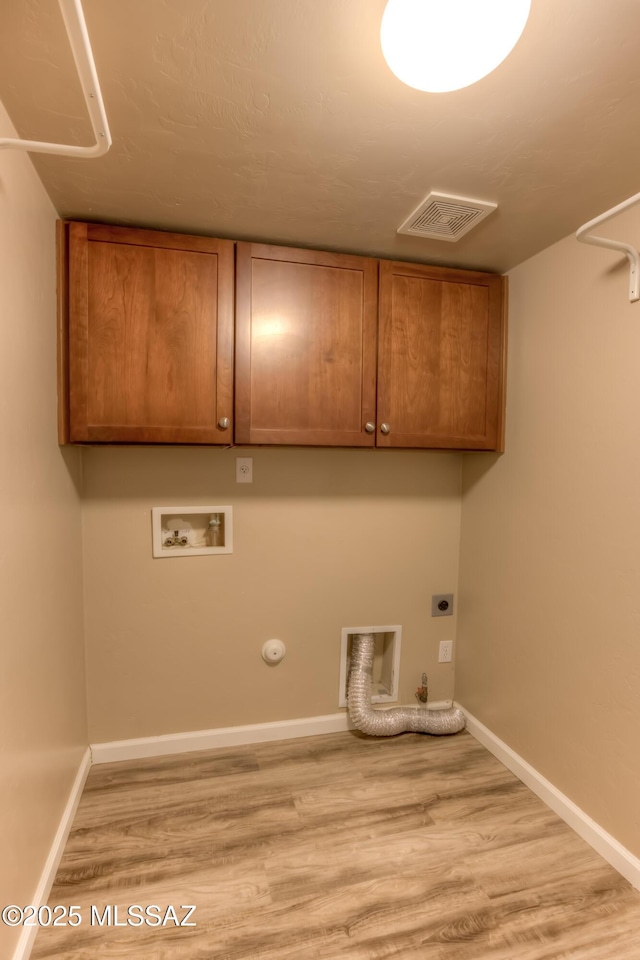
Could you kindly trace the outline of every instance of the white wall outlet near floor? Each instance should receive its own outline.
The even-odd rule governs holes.
[[[440,663],[448,663],[452,661],[453,645],[453,641],[441,641],[439,645],[439,657],[438,659]]]
[[[253,483],[253,459],[250,457],[236,457],[236,483]]]

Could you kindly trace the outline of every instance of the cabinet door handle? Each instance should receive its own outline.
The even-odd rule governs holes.
[[[375,430],[375,425],[373,422],[369,421],[370,422],[366,422],[364,428],[366,433],[370,434],[374,432]]]
[[[219,419],[218,424],[219,428],[223,429],[224,430],[228,429],[230,425],[230,419],[226,417],[223,417]]]
[[[390,425],[387,423],[382,423],[380,427],[380,430],[382,434],[387,435],[390,433]]]

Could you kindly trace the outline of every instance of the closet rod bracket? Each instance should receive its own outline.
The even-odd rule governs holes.
[[[604,247],[624,253],[628,259],[630,267],[629,296],[630,303],[640,300],[640,254],[636,248],[623,242],[591,235],[591,231],[630,207],[640,202],[640,194],[639,192],[621,203],[581,226],[576,233],[576,239],[581,242]]]
[[[59,0],[59,5],[91,123],[96,144],[88,147],[28,140],[19,138],[0,138],[0,148],[12,148],[21,149],[34,153],[44,153],[62,156],[92,158],[99,157],[107,153],[112,143],[110,131],[93,55],[82,7],[81,0]]]

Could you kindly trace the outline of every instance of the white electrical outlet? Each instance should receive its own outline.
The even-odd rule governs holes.
[[[253,483],[253,459],[250,457],[236,457],[236,483]]]
[[[448,663],[452,661],[453,641],[441,641],[439,645],[439,659],[438,657],[440,663]]]

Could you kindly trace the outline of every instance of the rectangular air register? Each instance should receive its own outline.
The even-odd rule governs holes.
[[[372,691],[371,703],[393,702],[398,700],[399,672],[402,626],[398,625],[349,627],[342,629],[341,642],[339,696],[339,706],[347,707],[347,688],[352,638],[356,634],[374,633],[375,640]]]
[[[152,531],[153,557],[158,558],[213,555],[231,553],[233,549],[232,528],[232,506],[188,506],[152,507]]]
[[[489,202],[431,192],[396,232],[412,236],[455,242],[467,233],[497,208],[497,204]]]

